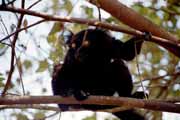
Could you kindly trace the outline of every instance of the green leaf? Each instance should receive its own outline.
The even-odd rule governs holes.
[[[69,14],[72,10],[73,6],[71,2],[69,1],[71,0],[64,0],[64,4],[62,8],[63,9],[67,10],[67,11]]]
[[[57,38],[56,34],[50,34],[52,35],[48,35],[47,41],[49,41],[47,42],[52,44],[56,42]]]
[[[164,13],[163,15],[163,19],[164,21],[168,21],[170,16],[168,15],[170,14]]]
[[[81,8],[83,8],[88,18],[93,18],[93,8],[90,8],[86,6],[81,6]]]
[[[58,11],[60,9],[59,0],[52,0],[53,2],[51,3],[53,3],[51,7],[53,11],[54,12]]]
[[[28,60],[25,60],[23,63],[23,64],[26,69],[30,69],[28,68],[32,67],[32,62]]]
[[[3,87],[4,85],[3,80],[5,80],[5,79],[0,72],[0,87]]]
[[[50,35],[54,34],[62,30],[63,26],[64,25],[60,22],[55,22],[49,34]]]
[[[87,117],[81,120],[96,120],[96,118],[95,113],[94,115]]]
[[[42,60],[44,61],[39,61],[39,66],[37,70],[35,71],[38,72],[43,72],[48,68],[48,64],[47,60]]]
[[[5,80],[1,75],[0,77],[0,81],[1,83],[4,79]]]
[[[152,12],[150,12],[148,16],[148,18],[152,21],[154,22],[152,23],[156,23],[154,24],[160,25],[162,21],[160,17],[159,16],[158,17],[156,13]]]
[[[42,112],[37,112],[39,113],[35,113],[34,118],[39,120],[43,119],[41,120],[44,120],[45,116],[46,115]]]
[[[81,25],[76,23],[75,22],[71,28],[72,29],[74,33],[78,32],[84,29],[87,29],[88,27],[88,25]]]
[[[4,44],[0,44],[0,49],[4,48],[6,46]]]
[[[55,50],[50,52],[49,58],[56,63],[59,62],[60,58],[62,58],[64,54],[63,55],[63,51],[62,47],[59,46],[58,48],[57,46]]]
[[[120,23],[117,19],[111,16],[112,17],[110,17],[106,19],[105,18],[106,22],[111,23],[116,23],[116,24]]]
[[[12,116],[14,116],[18,119],[16,120],[29,120],[27,116],[23,114],[19,113],[13,113]]]

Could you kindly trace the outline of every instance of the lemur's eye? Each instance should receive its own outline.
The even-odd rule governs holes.
[[[87,40],[84,40],[82,44],[83,47],[88,47],[90,44],[91,43]]]
[[[76,48],[76,44],[74,43],[72,43],[71,46],[71,48],[75,49]]]

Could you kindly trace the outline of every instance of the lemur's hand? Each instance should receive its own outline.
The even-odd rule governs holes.
[[[152,37],[152,36],[151,32],[143,32],[143,35],[142,36],[145,41],[149,41]]]
[[[85,92],[82,90],[77,90],[76,92],[75,90],[74,96],[77,100],[81,101],[87,99],[89,95],[89,93]]]

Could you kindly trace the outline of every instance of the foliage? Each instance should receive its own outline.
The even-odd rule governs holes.
[[[87,117],[81,120],[96,120],[96,115],[95,114],[89,117]]]

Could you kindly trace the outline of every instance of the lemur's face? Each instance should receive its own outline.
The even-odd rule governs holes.
[[[112,44],[112,40],[111,36],[108,35],[105,31],[99,30],[93,30],[89,29],[80,32],[74,35],[73,36],[69,45],[70,48],[69,51],[74,52],[74,56],[75,60],[81,61],[85,61],[84,62],[88,60],[90,61],[90,60],[94,62],[94,60],[97,61],[103,60],[110,57],[111,55]]]

